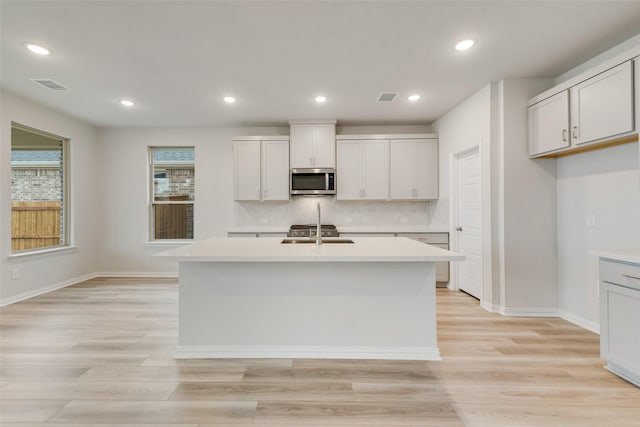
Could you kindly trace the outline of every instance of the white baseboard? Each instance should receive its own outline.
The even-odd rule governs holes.
[[[112,277],[116,278],[120,277],[143,278],[178,278],[178,272],[116,272],[112,271],[110,272],[99,272],[95,273],[95,277],[106,277],[104,278]]]
[[[46,286],[10,297],[0,300],[0,307],[2,307],[31,298],[57,290],[62,288],[80,283],[97,277],[97,273],[92,273],[78,277],[61,282]]]
[[[483,301],[481,301],[480,306],[486,310],[492,313],[501,313],[501,311],[502,307],[499,305],[493,305]]]
[[[520,317],[560,317],[557,309],[553,308],[509,308],[501,307],[499,313],[505,316]]]
[[[638,387],[640,387],[640,376],[638,373],[628,369],[609,360],[607,365],[605,367],[606,369]]]
[[[423,360],[436,361],[441,360],[439,349],[435,347],[345,347],[323,346],[253,346],[249,345],[229,346],[218,346],[204,345],[202,346],[177,346],[175,354],[175,359],[222,358],[283,358],[360,359],[412,360]]]
[[[600,326],[598,323],[591,321],[587,319],[564,310],[559,310],[559,316],[563,319],[568,321],[574,324],[597,334],[600,334]]]

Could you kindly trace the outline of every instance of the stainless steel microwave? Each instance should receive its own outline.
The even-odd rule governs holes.
[[[291,169],[290,190],[291,195],[329,195],[336,194],[336,186],[335,169],[306,169],[297,168]]]

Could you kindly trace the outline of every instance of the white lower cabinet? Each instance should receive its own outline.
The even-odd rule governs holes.
[[[601,357],[607,360],[607,368],[615,374],[640,387],[640,262],[638,264],[601,259],[599,264],[600,276],[600,329]]]
[[[422,243],[434,246],[447,250],[449,249],[449,233],[409,233],[407,234],[398,234],[398,237],[405,237],[419,241]],[[441,285],[437,287],[446,287],[445,283],[450,281],[450,262],[436,262],[436,283]]]
[[[234,167],[234,201],[256,201],[265,200],[284,201],[289,200],[289,143],[286,137],[242,137],[242,139],[233,139]]]
[[[337,145],[337,200],[387,200],[389,196],[388,159],[388,140],[338,140]]]

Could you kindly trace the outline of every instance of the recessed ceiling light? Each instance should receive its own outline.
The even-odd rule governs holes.
[[[315,101],[319,103],[323,103],[327,101],[327,97],[320,95],[315,97]]]
[[[135,103],[133,101],[125,99],[124,99],[119,102],[124,106],[129,107],[131,107],[135,105]]]
[[[407,99],[412,102],[418,101],[420,99],[420,95],[414,94],[409,96],[408,97]]]
[[[463,51],[468,49],[472,47],[475,43],[475,41],[470,39],[465,40],[461,41],[460,42],[456,44],[455,49],[459,51]]]
[[[223,98],[226,103],[233,103],[237,100],[235,98],[230,96],[227,96]]]
[[[45,55],[45,56],[50,54],[50,51],[46,48],[38,45],[27,43],[26,42],[25,47],[32,52],[39,55]]]

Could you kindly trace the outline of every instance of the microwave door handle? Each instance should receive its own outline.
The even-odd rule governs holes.
[[[325,190],[329,190],[329,173],[325,173]]]

